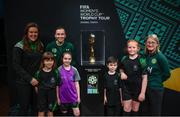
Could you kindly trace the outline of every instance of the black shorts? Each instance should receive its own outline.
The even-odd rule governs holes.
[[[61,111],[68,111],[70,109],[75,108],[79,108],[79,103],[77,102],[73,102],[75,103],[61,103],[60,108],[61,106]]]
[[[53,111],[56,107],[56,101],[57,103],[56,98],[57,100],[56,95],[56,89],[55,88],[53,89],[39,89],[38,92],[38,111],[40,112],[49,111]]]
[[[128,83],[126,82],[124,86],[123,87],[122,92],[122,96],[123,100],[131,100],[132,99],[134,101],[140,101],[138,99],[141,89],[141,87],[140,86],[136,84]]]

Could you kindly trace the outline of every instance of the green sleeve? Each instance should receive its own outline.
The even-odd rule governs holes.
[[[139,60],[141,66],[142,72],[143,75],[147,74],[147,65],[146,58],[144,57],[140,57]]]
[[[55,73],[56,81],[56,86],[59,86],[61,83],[61,78],[60,78],[58,69],[55,69]]]
[[[123,56],[120,62],[123,63],[124,61],[127,57],[128,56]]]
[[[49,43],[46,47],[46,51],[50,51],[50,45]]]
[[[73,59],[71,63],[73,66],[76,66],[76,60],[77,62],[76,57],[76,51],[73,45],[71,46],[72,50],[72,55]]]
[[[163,82],[167,80],[170,76],[170,70],[169,66],[168,61],[165,56],[161,53],[160,53],[158,57],[158,60],[161,71],[162,75],[162,80]]]
[[[39,81],[40,80],[39,76],[40,72],[39,69],[35,74],[34,78]]]

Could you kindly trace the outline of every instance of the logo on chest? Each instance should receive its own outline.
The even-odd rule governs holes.
[[[54,56],[58,56],[55,54],[57,53],[57,49],[56,48],[52,48],[52,52]]]
[[[133,71],[138,71],[138,65],[133,65]]]
[[[51,84],[55,83],[55,78],[53,77],[51,77],[50,83],[53,83]]]
[[[154,57],[151,61],[152,64],[156,64],[157,62],[157,61]]]
[[[116,78],[114,81],[114,85],[118,85],[118,80]]]

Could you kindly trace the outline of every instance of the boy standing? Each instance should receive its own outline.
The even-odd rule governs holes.
[[[104,104],[107,105],[107,115],[110,116],[116,116],[120,115],[120,111],[122,107],[121,106],[121,88],[122,86],[119,74],[116,72],[118,65],[118,61],[114,56],[113,58],[112,56],[108,58],[107,63],[108,72],[106,74],[105,72],[104,81]]]

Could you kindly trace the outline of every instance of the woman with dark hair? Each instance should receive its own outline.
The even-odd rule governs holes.
[[[55,38],[55,40],[54,40],[47,45],[46,50],[47,51],[48,51],[52,52],[56,60],[57,66],[58,67],[63,64],[61,60],[62,56],[64,52],[71,52],[72,54],[72,60],[71,65],[76,66],[75,52],[75,48],[73,44],[67,41],[65,40],[67,40],[66,37],[66,32],[64,27],[60,26],[56,28],[54,36]]]
[[[28,113],[29,106],[31,103],[31,109],[33,114],[35,114],[36,109],[36,105],[35,100],[37,99],[33,99],[36,97],[35,91],[33,87],[34,86],[38,84],[38,81],[33,77],[35,72],[38,70],[40,63],[41,58],[44,48],[42,43],[39,39],[39,28],[37,24],[32,22],[30,23],[28,23],[25,28],[23,39],[15,44],[13,50],[13,66],[16,73],[18,75],[16,80],[17,94],[18,98],[18,102],[20,105],[20,110],[19,114],[22,115],[27,115]]]

